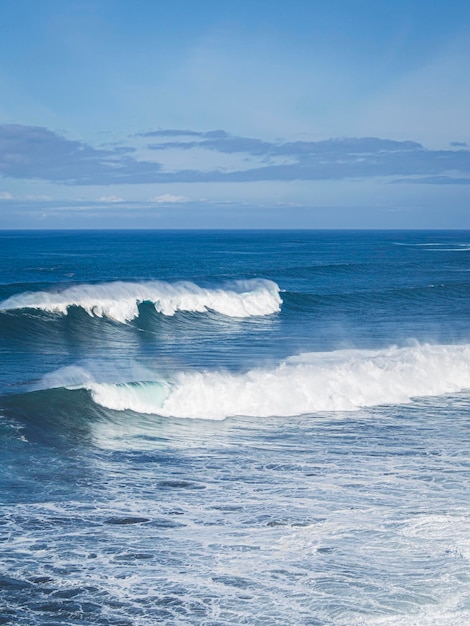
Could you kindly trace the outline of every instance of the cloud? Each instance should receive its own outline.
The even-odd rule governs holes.
[[[307,181],[361,179],[392,177],[410,177],[426,179],[429,184],[438,184],[456,179],[461,183],[470,176],[470,150],[462,146],[457,149],[443,150],[427,149],[421,144],[414,141],[399,141],[374,137],[336,138],[319,141],[270,142],[256,138],[233,136],[224,131],[157,130],[145,133],[145,137],[157,137],[166,140],[149,146],[153,150],[161,152],[161,162],[139,159],[128,146],[97,148],[83,142],[69,139],[46,128],[11,124],[0,126],[0,174],[10,178],[42,180],[71,185],[105,185],[171,183],[206,183],[278,181]],[[164,168],[165,150],[206,150],[221,154],[234,155],[234,165],[225,169],[220,166],[212,169]],[[170,203],[187,201],[185,197],[165,194],[152,201]],[[100,202],[121,202],[118,195],[101,196]],[[190,141],[166,141],[183,136]],[[172,159],[177,164],[177,156]]]
[[[157,203],[175,203],[188,202],[190,199],[184,196],[168,194],[169,193],[162,195],[153,197],[150,202]]]
[[[427,184],[441,184],[452,183],[455,173],[470,173],[470,150],[427,150],[419,143],[411,140],[401,141],[373,137],[357,138],[337,138],[319,141],[269,142],[254,138],[234,136],[217,131],[209,140],[208,133],[196,133],[198,140],[174,142],[170,141],[148,145],[150,149],[159,151],[179,149],[183,150],[204,149],[226,154],[244,154],[261,159],[258,167],[228,172],[211,172],[205,179],[206,183],[210,180],[241,182],[268,180],[323,180],[399,176],[426,176]],[[271,159],[283,158],[287,159],[285,163],[270,162]],[[452,142],[453,147],[465,147],[459,142]],[[465,178],[459,177],[458,182],[462,185]],[[174,136],[175,130],[167,135]]]
[[[466,142],[458,141],[451,141],[449,145],[453,147],[468,147],[468,145]]]
[[[421,144],[411,141],[398,141],[375,138],[348,138],[332,139],[314,142],[310,141],[285,142],[273,143],[253,138],[233,136],[226,133],[219,135],[220,131],[213,131],[218,134],[201,141],[173,142],[167,142],[151,144],[147,147],[153,150],[163,150],[179,148],[184,150],[199,148],[217,151],[223,153],[244,153],[254,156],[283,156],[302,157],[308,155],[316,155],[343,156],[347,154],[367,154],[389,152],[399,152],[424,149]],[[198,137],[207,137],[211,133],[197,133]]]
[[[394,184],[401,184],[405,183],[422,184],[445,185],[470,185],[470,177],[466,177],[434,176],[427,176],[425,177],[397,179],[391,182]]]
[[[125,200],[124,199],[118,196],[114,195],[110,195],[108,196],[103,196],[98,199],[99,202],[108,203],[117,203],[122,202]]]
[[[78,185],[150,182],[158,172],[160,165],[154,162],[141,162],[130,156],[128,148],[116,147],[109,149],[99,149],[80,141],[70,140],[47,128],[14,124],[2,124],[0,128],[0,174],[6,177],[25,179],[36,179]]]
[[[23,197],[26,200],[41,202],[50,202],[52,199],[52,197],[48,195],[27,195]]]
[[[218,139],[226,137],[229,137],[229,134],[222,130],[204,131],[205,132],[190,130],[166,129],[158,129],[160,130],[149,131],[144,133],[140,133],[136,136],[145,137],[197,137],[205,139]]]
[[[26,200],[24,201],[43,202],[50,202],[52,199],[52,197],[48,195],[33,195],[15,196],[9,192],[0,192],[0,200],[8,200],[19,201]]]

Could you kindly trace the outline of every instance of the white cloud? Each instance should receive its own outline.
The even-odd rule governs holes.
[[[13,199],[13,195],[11,193],[7,192],[0,192],[0,200],[9,200]]]
[[[158,203],[177,203],[186,202],[190,199],[184,196],[183,196],[168,194],[169,193],[151,198],[151,202]]]
[[[35,201],[51,201],[52,199],[52,197],[47,195],[28,195],[24,197],[26,200]]]
[[[108,196],[103,196],[99,198],[98,199],[99,202],[110,203],[115,203],[124,201],[124,199],[118,196],[112,195]]]

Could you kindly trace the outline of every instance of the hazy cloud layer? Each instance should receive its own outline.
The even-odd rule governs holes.
[[[0,126],[0,174],[9,178],[41,180],[72,185],[103,185],[156,183],[233,182],[364,179],[376,177],[398,177],[397,182],[426,182],[430,184],[468,184],[470,180],[470,150],[456,141],[453,150],[431,150],[414,141],[397,141],[372,137],[331,139],[320,141],[270,142],[255,138],[233,136],[222,130],[202,132],[187,130],[160,130],[143,133],[138,136],[162,141],[145,146],[162,155],[160,162],[138,159],[135,147],[122,145],[109,148],[97,148],[83,142],[69,139],[47,128],[9,124]],[[216,169],[209,171],[194,169],[164,170],[165,150],[187,151],[196,149],[236,155],[241,159],[249,157],[253,158],[253,166],[248,168]]]
[[[13,124],[0,125],[0,173],[7,177],[25,179],[35,179],[79,185],[133,183],[147,182],[154,173],[158,172],[159,166],[155,163],[141,163],[136,169],[136,160],[129,155],[135,148],[122,146],[111,149],[98,149],[82,142],[68,139],[46,128]]]

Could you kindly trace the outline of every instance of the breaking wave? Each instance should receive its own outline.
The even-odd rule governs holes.
[[[233,373],[222,371],[197,371],[179,372],[171,379],[158,379],[141,382],[111,384],[84,381],[81,387],[88,389],[95,403],[107,408],[119,411],[130,410],[141,413],[173,417],[210,419],[217,420],[236,415],[257,417],[278,416],[289,416],[328,411],[350,411],[373,406],[408,403],[415,397],[435,396],[454,393],[470,388],[470,345],[418,345],[413,347],[398,348],[394,347],[383,350],[341,350],[325,353],[307,353],[286,359],[271,369],[253,369],[244,373]]]
[[[82,307],[90,316],[105,317],[124,323],[139,317],[139,304],[149,302],[153,304],[157,312],[167,316],[173,316],[177,311],[198,312],[213,311],[227,316],[240,318],[273,314],[279,311],[282,303],[279,286],[272,281],[264,279],[235,280],[218,288],[203,288],[191,282],[183,282],[169,283],[161,281],[134,282],[123,282],[119,281],[99,284],[82,284],[51,292],[46,291],[28,292],[17,294],[0,303],[0,310],[7,311],[22,309],[34,309],[66,315],[71,307]]]

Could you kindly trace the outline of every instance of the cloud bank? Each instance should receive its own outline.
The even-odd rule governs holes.
[[[274,181],[364,180],[372,178],[395,177],[397,183],[412,182],[435,184],[470,184],[470,151],[464,142],[451,142],[452,149],[428,149],[413,140],[399,141],[374,137],[350,138],[335,138],[319,141],[270,142],[261,139],[231,135],[223,130],[201,131],[172,129],[151,131],[134,136],[145,146],[125,145],[110,147],[95,147],[82,141],[72,140],[48,128],[15,124],[2,124],[0,128],[0,173],[4,178],[38,180],[71,185],[104,185],[166,183],[208,183]],[[240,159],[240,167],[218,168],[209,170],[165,167],[165,152],[184,153],[192,150],[234,155]],[[183,196],[164,197],[154,202],[183,202]],[[107,202],[117,201],[115,196],[108,196]],[[149,155],[155,155],[159,160],[152,160]],[[139,156],[144,148],[146,156]],[[249,168],[244,162],[250,158]]]

